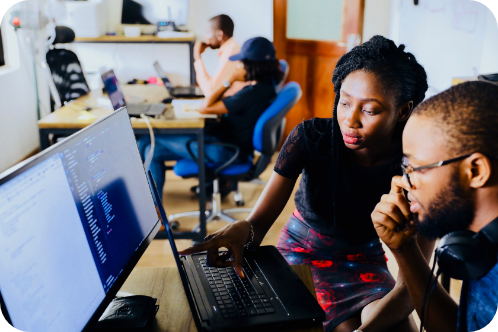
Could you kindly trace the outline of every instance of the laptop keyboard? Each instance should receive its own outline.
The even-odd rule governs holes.
[[[223,317],[227,319],[232,319],[242,317],[271,314],[275,313],[275,309],[272,305],[268,296],[258,282],[256,277],[264,278],[262,272],[256,268],[251,268],[245,261],[243,268],[246,278],[242,279],[236,273],[234,267],[223,268],[207,267],[206,257],[198,257],[199,261],[201,265],[217,303]]]

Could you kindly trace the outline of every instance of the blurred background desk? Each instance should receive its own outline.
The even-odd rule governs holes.
[[[38,121],[41,150],[48,148],[50,144],[50,134],[68,136],[114,112],[108,97],[99,89],[77,99],[68,106],[64,106]],[[196,118],[188,119],[175,119],[172,108],[168,107],[164,114],[159,118],[149,118],[155,134],[193,134],[197,135],[199,151],[199,180],[200,192],[199,196],[200,218],[200,232],[175,232],[175,239],[190,239],[203,242],[206,235],[206,219],[205,215],[206,201],[205,186],[206,180],[204,162],[204,133],[205,119]],[[123,85],[123,92],[127,99],[140,99],[140,102],[157,103],[169,96],[165,86],[145,85]],[[132,126],[136,135],[149,135],[149,131],[145,121],[140,118],[131,118]],[[156,238],[166,238],[165,232],[160,232]],[[92,108],[88,112],[82,111],[88,107]]]
[[[161,268],[135,268],[130,275],[120,290],[137,295],[143,295],[150,296],[157,299],[157,304],[160,306],[156,316],[156,320],[151,331],[167,331],[171,332],[182,331],[188,331],[192,332],[197,331],[186,296],[181,281],[180,276],[176,267],[165,267]],[[315,290],[310,269],[308,265],[294,265],[291,266],[307,287],[316,299]],[[323,332],[323,327],[321,323],[318,323],[305,329],[292,329],[286,331],[299,332]],[[259,326],[258,331],[267,331]]]

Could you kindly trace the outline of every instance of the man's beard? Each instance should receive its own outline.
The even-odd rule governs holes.
[[[419,233],[429,239],[433,239],[440,238],[451,232],[468,229],[474,219],[475,213],[470,193],[464,191],[461,187],[456,172],[452,177],[448,187],[437,194],[435,199],[429,205],[426,213],[423,219],[420,221],[418,213],[414,214],[414,220]]]

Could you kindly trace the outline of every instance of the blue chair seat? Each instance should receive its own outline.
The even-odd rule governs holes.
[[[183,177],[190,177],[198,175],[199,171],[198,164],[194,161],[187,159],[182,159],[177,162],[173,168],[174,173],[178,176]],[[220,172],[221,175],[232,176],[241,175],[247,173],[251,169],[252,165],[252,159],[245,163],[241,163],[233,164],[229,166],[225,169]],[[210,169],[215,169],[223,164],[206,163],[206,167]]]

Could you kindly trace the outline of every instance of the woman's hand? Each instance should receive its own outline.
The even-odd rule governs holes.
[[[413,215],[410,211],[410,205],[403,192],[403,188],[410,189],[403,181],[402,176],[394,176],[392,182],[392,187],[390,193],[382,196],[381,201],[377,205],[371,215],[373,223],[379,237],[390,249],[395,250],[399,249],[409,241],[415,239],[416,230],[413,219]]]
[[[228,224],[228,225],[214,233],[207,236],[206,235],[205,242],[194,246],[179,252],[182,255],[187,255],[204,251],[207,251],[207,261],[209,266],[222,267],[234,266],[238,274],[241,278],[244,278],[244,274],[242,269],[243,265],[243,253],[245,244],[250,240],[251,230],[251,224],[247,221],[243,220]],[[229,250],[219,255],[218,249],[223,247]],[[233,255],[233,262],[226,260]]]

